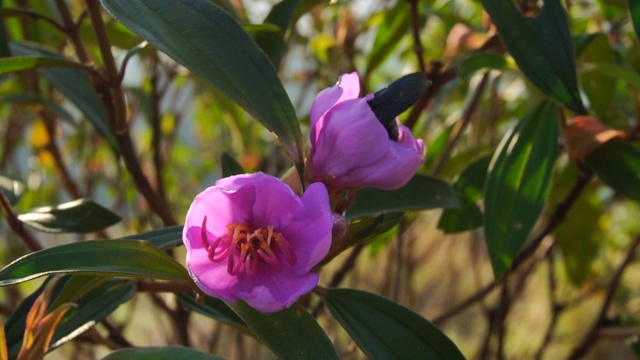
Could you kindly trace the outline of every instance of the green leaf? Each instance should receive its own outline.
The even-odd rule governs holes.
[[[493,156],[488,172],[485,186],[484,217],[484,231],[490,258],[496,278],[500,278],[509,267],[513,258],[521,249],[541,212],[550,189],[551,177],[558,149],[559,123],[558,109],[550,102],[545,101],[530,111],[511,132],[505,136]]]
[[[600,119],[607,119],[610,102],[614,95],[617,82],[615,78],[608,74],[604,74],[597,72],[592,73],[580,73],[580,80],[583,89],[589,100],[590,106]],[[616,65],[617,60],[617,56],[610,43],[607,36],[603,33],[585,35],[584,43],[578,51],[580,62]]]
[[[490,16],[510,54],[526,77],[544,93],[551,98],[578,114],[586,114],[587,112],[582,103],[577,83],[574,49],[565,12],[559,0],[545,0],[543,10],[534,18],[525,17],[516,7],[512,0],[481,0],[485,9]]]
[[[103,358],[103,360],[174,360],[178,359],[201,360],[222,360],[223,358],[203,353],[190,348],[175,346],[167,346],[163,347],[154,347],[128,348],[115,351]]]
[[[606,184],[622,195],[640,202],[640,150],[630,144],[619,138],[615,138],[607,142],[585,157],[585,161],[590,169]]]
[[[399,189],[390,191],[368,188],[359,191],[355,201],[351,208],[347,211],[346,218],[350,220],[365,216],[377,216],[383,212],[415,210],[422,210],[438,208],[455,208],[461,205],[459,199],[455,196],[451,187],[443,181],[438,179],[422,175],[415,175],[406,185]]]
[[[471,202],[466,202],[461,208],[455,209],[445,209],[442,213],[438,222],[437,228],[448,234],[462,232],[472,230],[482,226],[483,222],[483,215],[479,206]]]
[[[121,239],[144,240],[152,244],[158,248],[164,250],[177,246],[182,245],[182,239],[183,225],[177,225],[173,226],[157,229],[142,233],[128,236]]]
[[[15,205],[19,200],[23,192],[25,187],[23,183],[19,181],[6,176],[0,175],[0,191],[6,196],[8,200],[11,205]]]
[[[59,91],[84,113],[96,130],[109,144],[114,151],[118,152],[118,146],[116,141],[109,128],[107,117],[98,97],[95,92],[88,76],[83,70],[70,68],[44,68],[38,70],[38,73],[45,78]],[[65,58],[58,54],[32,44],[12,44],[11,48],[15,55],[47,57],[53,59],[64,60]]]
[[[244,174],[245,170],[242,167],[231,155],[226,152],[221,153],[222,175],[223,177],[227,177],[235,175]]]
[[[391,211],[382,213],[376,216],[366,216],[355,219],[349,223],[349,227],[346,236],[346,242],[350,244],[363,243],[368,242],[371,238],[391,230],[403,217],[405,213],[401,211],[397,212]]]
[[[71,274],[83,273],[108,276],[137,277],[142,277],[160,280],[169,280],[182,281],[188,283],[192,282],[185,268],[174,260],[152,245],[144,241],[120,240],[103,240],[101,241],[88,241],[63,245],[34,252],[15,260],[0,271],[0,286],[13,285],[47,275],[64,273]]]
[[[371,73],[385,61],[394,51],[400,43],[403,36],[407,34],[411,23],[409,10],[405,2],[400,1],[392,8],[383,12],[384,17],[378,26],[372,49],[367,58],[368,61],[366,69],[367,73]]]
[[[392,301],[371,293],[352,289],[328,289],[323,300],[333,315],[347,331],[356,343],[370,359],[465,359],[453,342],[435,326],[421,316],[406,308]]]
[[[604,211],[604,205],[595,185],[591,182],[582,192],[568,212],[563,220],[554,231],[554,239],[561,252],[561,257],[564,263],[563,267],[572,283],[577,286],[582,285],[592,273],[592,264],[599,254],[600,245],[606,237],[605,233],[602,228],[600,219]],[[574,166],[569,166],[554,179],[554,186],[550,195],[550,199],[565,199],[576,180],[579,170]]]
[[[476,73],[481,70],[490,70],[494,69],[501,70],[507,68],[508,64],[504,56],[502,55],[491,53],[480,53],[476,54],[473,54],[461,62],[457,69],[458,76],[468,80]]]
[[[120,221],[121,217],[89,199],[80,199],[69,202],[52,207],[43,207],[34,209],[27,213],[18,215],[18,219],[37,230],[45,232],[56,233],[63,233],[67,232],[76,233],[83,233],[99,231],[112,225]]]
[[[288,30],[294,22],[297,8],[303,0],[284,0],[275,4],[264,21],[265,24],[271,24],[277,26],[278,32],[261,32],[256,35],[255,41],[258,45],[265,53],[269,58],[275,69],[279,68],[282,58],[286,54],[287,46],[285,41],[285,37]]]
[[[52,349],[58,347],[71,340],[78,335],[87,330],[89,325],[93,325],[100,321],[117,309],[120,305],[130,300],[135,295],[135,287],[132,281],[121,279],[109,279],[102,283],[94,289],[73,302],[78,306],[67,312],[56,330],[52,339],[51,346]],[[85,281],[97,281],[94,277]],[[66,295],[64,289],[60,296]]]
[[[630,15],[636,35],[637,38],[640,39],[640,0],[628,0]]]
[[[198,303],[194,294],[179,293],[177,296],[179,302],[184,306],[194,311],[206,316],[230,325],[246,333],[251,334],[251,332],[238,315],[230,309],[230,307],[223,301],[209,296],[203,295],[203,304]]]
[[[297,303],[288,308],[276,313],[261,313],[240,300],[229,304],[252,331],[262,341],[280,358],[287,359],[340,359],[330,340],[316,321],[304,308]]]
[[[97,278],[90,276],[68,276],[60,279],[54,286],[52,299],[56,300],[49,305],[48,311],[52,311],[60,305],[71,302],[77,305],[66,313],[53,336],[50,350],[71,340],[101,320],[115,310],[118,306],[127,301],[135,294],[134,284],[130,280]],[[11,320],[7,322],[8,341],[10,358],[16,358],[22,344],[22,338],[24,333],[26,316],[34,301],[45,287],[41,287],[23,301],[12,315]],[[90,285],[88,290],[79,294],[74,294],[72,283]]]
[[[82,68],[85,66],[76,62],[64,59],[51,58],[38,56],[20,56],[16,57],[10,57],[0,58],[0,75],[12,72],[31,69],[47,67],[71,67]]]
[[[445,209],[442,213],[438,223],[437,227],[446,233],[456,233],[471,230],[482,226],[483,220],[481,209],[477,206],[475,202],[480,199],[484,188],[487,170],[491,157],[485,156],[467,166],[457,178],[454,182],[453,187],[456,193],[463,203],[462,207],[455,209]]]
[[[232,16],[210,1],[204,0],[194,0],[187,2],[140,0],[134,2],[127,0],[101,0],[103,6],[116,18],[133,31],[202,78],[237,103],[276,135],[296,165],[298,171],[302,171],[302,145],[301,133],[294,109],[270,61]]]

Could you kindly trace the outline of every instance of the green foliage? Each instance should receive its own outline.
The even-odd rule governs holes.
[[[509,267],[513,258],[520,250],[540,215],[550,188],[552,173],[558,151],[557,142],[559,133],[558,120],[558,112],[555,106],[548,102],[544,102],[529,112],[510,133],[506,135],[493,156],[488,171],[485,186],[485,202],[484,230],[490,257],[496,278],[500,278]]]
[[[120,221],[121,217],[96,203],[91,200],[85,199],[80,199],[74,201],[51,207],[43,207],[34,209],[26,213],[17,215],[19,220],[39,231],[55,233],[63,233],[67,232],[80,233],[95,232],[108,227]]]
[[[205,360],[219,360],[223,358],[210,355],[188,348],[173,346],[167,346],[165,347],[157,347],[135,348],[119,350],[114,352],[103,358],[103,360],[163,360],[182,359]]]
[[[637,203],[640,199],[639,105],[640,79],[640,1],[527,1],[521,0],[360,2],[304,0],[261,2],[218,0],[160,1],[154,0],[36,1],[0,0],[0,260],[0,311],[9,358],[14,359],[29,340],[28,316],[44,296],[49,302],[43,317],[68,308],[58,323],[44,321],[41,331],[50,337],[51,358],[100,358],[110,346],[106,359],[320,358],[413,358],[436,359],[485,358],[581,358],[593,345],[598,348],[586,357],[614,357],[607,344],[625,340],[637,354],[639,344],[626,337],[640,322],[634,299],[637,294]],[[183,219],[195,195],[224,177],[257,171],[280,177],[298,193],[309,186],[309,113],[314,97],[344,73],[358,71],[363,95],[419,69],[426,72],[433,85],[399,120],[426,144],[426,161],[408,184],[392,192],[368,187],[330,194],[335,227],[329,253],[311,270],[320,276],[319,286],[280,313],[260,313],[241,301],[232,303],[205,295],[184,266]],[[593,117],[591,127],[573,135],[576,114]],[[597,339],[614,333],[605,343]]]
[[[268,314],[262,313],[250,307],[242,301],[238,301],[229,305],[260,340],[264,342],[278,357],[289,359],[340,359],[330,340],[319,325],[307,311],[297,303],[286,309],[279,312]]]
[[[144,241],[122,240],[111,240],[109,241],[91,241],[68,244],[42,250],[23,256],[5,267],[0,272],[0,286],[12,285],[47,275],[66,273],[83,273],[109,276],[146,277],[163,280],[190,281],[188,274],[182,266],[150,244]]]
[[[103,5],[120,21],[161,50],[217,88],[242,107],[276,135],[297,166],[301,169],[302,163],[302,143],[300,131],[293,107],[269,60],[230,15],[211,2],[203,0],[187,2],[173,2],[167,3],[150,0],[131,2],[124,0],[102,0]],[[171,24],[183,24],[178,28]],[[222,51],[225,55],[219,56]]]
[[[372,359],[388,359],[392,358],[401,359],[417,358],[436,359],[465,359],[457,347],[433,325],[413,312],[391,301],[370,293],[349,289],[333,289],[327,291],[324,300],[334,316],[345,328],[368,357]]]

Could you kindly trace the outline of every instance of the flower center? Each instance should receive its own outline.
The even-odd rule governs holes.
[[[297,258],[289,241],[280,233],[274,231],[272,224],[266,227],[256,228],[246,224],[238,223],[227,225],[227,234],[218,237],[210,244],[206,229],[206,215],[201,226],[201,236],[208,252],[209,259],[214,262],[221,262],[227,259],[227,272],[234,276],[244,272],[249,275],[254,275],[259,262],[267,264],[278,271],[282,269],[281,258],[285,257],[289,264],[295,265]]]

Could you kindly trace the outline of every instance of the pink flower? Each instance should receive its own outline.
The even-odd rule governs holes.
[[[275,312],[291,305],[302,295],[311,291],[318,284],[318,275],[309,271],[328,253],[331,243],[333,219],[326,187],[320,183],[311,184],[301,198],[279,179],[262,173],[235,176],[221,179],[196,197],[187,214],[183,234],[183,241],[187,250],[187,267],[192,278],[200,289],[208,295],[229,301],[243,300],[255,309],[265,312]]]
[[[409,107],[426,88],[430,82],[417,73],[398,80],[395,87],[390,86],[375,94],[359,97],[360,88],[358,73],[353,73],[342,75],[337,85],[323,90],[317,95],[310,112],[311,129],[310,136],[312,146],[310,170],[312,181],[322,181],[333,191],[363,187],[373,187],[390,190],[402,187],[412,178],[418,168],[424,161],[424,145],[421,139],[415,140],[407,127],[398,124],[396,116]],[[407,89],[407,85],[413,85],[419,83],[413,88]],[[398,96],[403,97],[398,101]]]

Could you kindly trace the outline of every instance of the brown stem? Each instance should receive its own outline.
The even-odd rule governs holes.
[[[166,202],[156,194],[143,171],[136,154],[129,132],[126,116],[126,110],[124,96],[120,81],[120,77],[116,68],[114,59],[110,51],[110,46],[99,5],[97,0],[86,0],[88,10],[99,45],[100,50],[103,60],[108,81],[108,88],[104,88],[98,85],[97,92],[101,94],[102,100],[108,115],[111,129],[119,145],[125,166],[133,179],[137,189],[147,201],[150,207],[162,220],[165,226],[169,226],[177,224]]]
[[[61,17],[64,26],[62,30],[66,33],[68,37],[71,41],[76,51],[76,53],[81,62],[85,64],[88,64],[90,60],[87,52],[79,36],[79,23],[74,23],[72,19],[71,14],[65,0],[55,0],[55,4],[58,11]]]
[[[419,12],[417,6],[418,0],[406,0],[410,8],[411,16],[412,28],[412,32],[414,43],[414,51],[416,55],[419,69],[423,72],[426,72],[426,68],[423,57],[423,49],[420,37],[420,29]]]
[[[545,228],[535,237],[531,240],[530,245],[520,252],[514,259],[507,273],[511,273],[522,265],[531,255],[535,253],[544,239],[563,221],[567,214],[591,179],[592,174],[588,169],[583,169],[571,190],[563,202],[558,205],[551,216]],[[466,309],[470,306],[486,297],[491,291],[505,280],[507,276],[503,276],[502,278],[491,283],[433,320],[434,324],[439,324],[445,321],[451,317]]]
[[[483,76],[480,82],[477,86],[469,103],[465,109],[462,116],[462,120],[455,129],[451,137],[438,161],[434,167],[431,174],[433,176],[437,176],[440,172],[449,158],[454,148],[469,124],[483,94],[489,79],[489,74],[487,71]]]
[[[549,303],[551,310],[551,318],[547,328],[541,345],[534,356],[534,359],[538,360],[543,358],[544,353],[547,347],[551,342],[554,329],[560,314],[562,311],[563,307],[557,304],[555,297],[556,287],[557,289],[554,260],[551,252],[550,255],[547,259],[549,265],[548,276]]]
[[[154,60],[153,65],[153,74],[151,78],[151,88],[150,121],[152,132],[153,161],[155,169],[155,179],[157,190],[157,194],[163,203],[167,203],[166,192],[163,177],[162,141],[161,126],[160,103],[162,95],[158,87],[158,61]]]
[[[13,231],[15,233],[20,237],[28,248],[32,251],[37,251],[43,248],[41,244],[28,232],[24,225],[22,221],[19,220],[13,211],[12,207],[4,193],[0,190],[0,213],[6,218],[9,225]]]
[[[610,283],[604,300],[595,322],[581,343],[577,346],[574,349],[567,359],[572,360],[580,359],[595,343],[598,338],[599,329],[603,326],[606,320],[608,311],[614,299],[618,286],[620,283],[625,270],[631,263],[635,257],[636,250],[640,244],[640,236],[637,236],[631,245],[625,257],[619,266]]]

